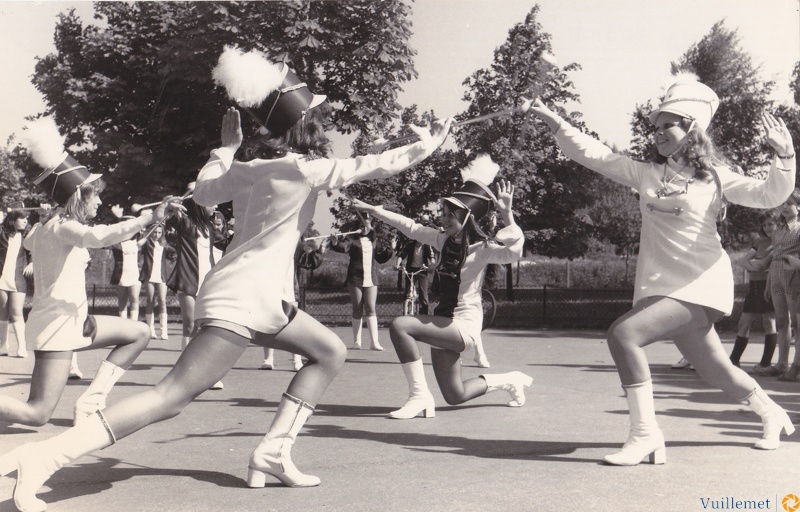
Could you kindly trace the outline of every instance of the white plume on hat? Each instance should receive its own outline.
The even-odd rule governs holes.
[[[243,107],[250,108],[258,107],[270,94],[281,86],[288,67],[270,62],[262,52],[255,50],[245,53],[236,47],[226,46],[222,53],[214,70],[212,76],[215,82],[225,88],[230,98]]]
[[[477,157],[465,168],[461,172],[463,180],[466,181],[470,179],[480,182],[486,185],[491,184],[495,177],[498,173],[500,168],[498,164],[494,162],[488,154],[482,154]]]
[[[665,80],[661,88],[662,90],[666,91],[675,84],[682,84],[700,82],[700,79],[697,74],[691,71],[682,69],[674,65],[673,66],[673,72],[669,78]]]
[[[27,150],[36,163],[44,169],[50,169],[54,168],[64,161],[67,155],[64,148],[66,139],[59,131],[54,119],[50,116],[46,116],[31,122],[22,133],[20,137],[21,143]]]

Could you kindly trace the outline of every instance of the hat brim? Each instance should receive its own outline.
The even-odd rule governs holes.
[[[96,174],[92,173],[82,182],[80,186],[83,186],[93,182],[101,178],[103,174]]]
[[[693,117],[688,115],[684,112],[677,109],[673,109],[669,107],[663,107],[665,108],[660,108],[652,112],[648,115],[649,120],[651,124],[656,125],[657,120],[658,116],[662,113],[671,113],[679,116],[683,118],[694,119]]]
[[[324,102],[326,101],[327,97],[326,95],[320,95],[314,94],[311,102],[307,108],[308,109],[310,109],[320,105]]]
[[[454,197],[445,197],[440,199],[440,202],[443,204],[447,203],[458,208],[470,211],[470,208],[465,204],[456,198]]]

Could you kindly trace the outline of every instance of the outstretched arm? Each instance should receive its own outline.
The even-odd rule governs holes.
[[[368,212],[376,218],[398,229],[405,235],[410,238],[438,248],[442,246],[446,235],[438,230],[416,223],[411,219],[402,215],[388,211],[379,206],[374,206],[357,199],[352,199],[353,205],[359,210]]]
[[[304,161],[300,163],[301,168],[311,186],[320,190],[329,190],[341,188],[360,181],[385,178],[395,175],[424,160],[434,152],[446,140],[453,119],[449,118],[442,122],[434,122],[430,129],[417,127],[411,127],[420,138],[420,142],[381,153],[345,159],[336,159],[326,158],[309,161]]]
[[[581,165],[621,184],[638,190],[644,172],[649,164],[638,162],[624,155],[614,153],[610,148],[596,139],[582,132],[564,120],[556,113],[543,104],[541,100],[537,98],[530,110],[535,116],[545,122],[553,133],[560,149],[565,156]]]

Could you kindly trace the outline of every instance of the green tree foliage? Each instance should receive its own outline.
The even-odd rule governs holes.
[[[750,55],[742,49],[737,31],[726,28],[723,20],[714,24],[709,33],[684,53],[676,62],[678,68],[695,72],[701,81],[713,89],[720,97],[720,105],[709,128],[709,133],[721,153],[735,166],[740,166],[747,175],[763,177],[771,155],[761,129],[761,114],[773,106],[768,97],[774,86],[774,82],[760,80],[760,69],[753,65]],[[757,230],[757,212],[733,204],[728,210],[727,219],[720,228],[723,233],[725,243],[738,248],[751,242],[751,233]],[[633,133],[632,152],[635,158],[647,160],[655,156],[655,147],[652,141],[653,128],[646,115],[654,108],[652,102],[642,105],[637,105],[631,124]]]
[[[336,2],[297,0],[280,2],[95,2],[95,17],[101,22],[84,26],[72,11],[61,15],[55,31],[56,52],[38,61],[33,83],[45,97],[48,109],[67,136],[71,153],[89,168],[110,172],[106,202],[128,204],[156,199],[164,194],[182,192],[219,140],[219,124],[225,108],[230,104],[223,91],[212,84],[211,71],[224,45],[237,45],[245,50],[260,49],[276,61],[286,60],[315,92],[326,94],[336,108],[332,127],[343,132],[370,130],[390,124],[399,110],[396,99],[402,83],[416,75],[413,65],[414,52],[408,45],[410,8],[401,0],[377,2]],[[252,133],[255,128],[247,118],[244,133]]]

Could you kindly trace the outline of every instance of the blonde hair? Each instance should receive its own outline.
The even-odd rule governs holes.
[[[711,182],[715,173],[714,166],[728,166],[733,172],[742,173],[733,165],[718,150],[706,131],[690,118],[683,117],[680,121],[680,127],[687,133],[683,147],[685,160],[695,169],[697,178],[706,182]],[[662,155],[657,155],[655,159],[656,163],[664,163],[668,158]]]
[[[86,223],[88,210],[88,200],[93,197],[98,195],[106,188],[106,183],[101,177],[89,183],[83,185],[73,193],[65,203],[63,216],[69,218],[76,220],[82,224]]]

